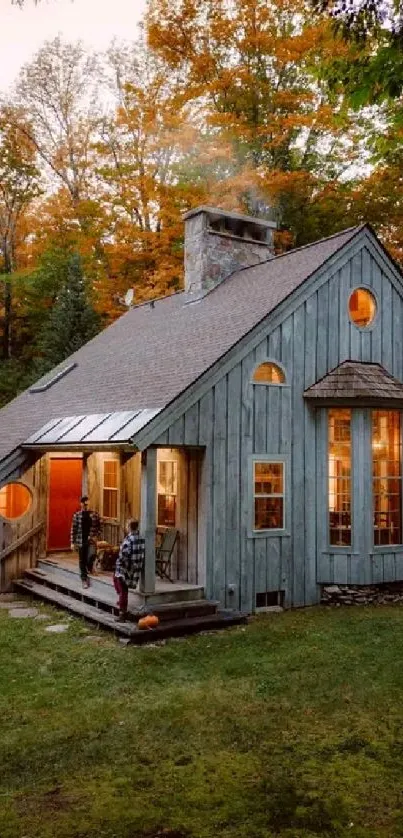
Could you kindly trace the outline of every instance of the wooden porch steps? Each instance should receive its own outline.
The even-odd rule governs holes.
[[[101,610],[97,607],[86,602],[75,599],[71,596],[50,588],[42,584],[36,583],[27,579],[23,579],[14,581],[14,588],[19,592],[39,599],[83,618],[95,624],[100,627],[110,630],[120,636],[130,638],[136,630],[134,623],[116,623],[112,613]]]
[[[16,590],[29,596],[37,598],[61,608],[136,644],[142,644],[173,636],[179,636],[209,630],[215,630],[246,622],[246,617],[238,612],[217,610],[217,602],[200,599],[177,602],[157,603],[147,608],[159,617],[160,623],[156,629],[144,631],[138,629],[136,621],[145,608],[129,602],[129,620],[124,623],[118,623],[114,619],[118,612],[116,606],[116,595],[110,583],[97,586],[96,590],[94,585],[87,589],[82,589],[81,582],[77,574],[72,574],[73,579],[63,574],[46,572],[39,568],[26,571],[24,578],[14,583]]]
[[[87,589],[83,589],[78,574],[70,574],[55,572],[45,572],[39,567],[25,571],[24,579],[17,582],[18,586],[22,582],[39,585],[44,589],[48,589],[70,597],[75,601],[81,601],[110,614],[117,616],[118,610],[116,603],[117,595],[111,583],[100,583],[98,579],[91,579],[91,586]],[[198,599],[175,602],[157,603],[146,607],[159,617],[160,621],[193,616],[203,616],[217,612],[217,602],[209,600]],[[134,620],[144,611],[145,607],[130,591],[128,612],[130,617]]]
[[[204,591],[203,586],[186,583],[178,583],[162,582],[158,579],[155,593],[146,599],[154,608],[157,604],[200,600],[204,600]],[[58,581],[64,580],[65,587],[82,592],[81,582],[78,570],[78,564],[73,565],[68,562],[56,561],[49,559],[40,559],[37,567],[27,573],[36,572],[46,579]],[[112,574],[101,573],[91,577],[91,594],[95,594],[101,598],[108,598],[115,602],[116,596],[112,581]],[[129,591],[129,604],[140,605],[144,604],[144,598],[134,591]]]

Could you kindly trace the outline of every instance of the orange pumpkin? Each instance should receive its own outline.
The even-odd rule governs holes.
[[[142,630],[147,629],[155,628],[159,624],[159,620],[157,616],[153,615],[148,615],[138,620],[138,628]]]
[[[149,615],[148,618],[148,625],[150,628],[154,628],[158,626],[159,622],[159,618],[155,615]]]

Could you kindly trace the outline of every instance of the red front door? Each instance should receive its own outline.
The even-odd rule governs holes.
[[[82,460],[77,458],[50,458],[49,490],[48,532],[47,543],[47,549],[50,551],[70,549],[70,532],[73,513],[80,508],[80,499],[82,492]]]

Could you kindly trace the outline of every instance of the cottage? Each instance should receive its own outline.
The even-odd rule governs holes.
[[[366,584],[403,580],[402,487],[403,333],[403,289],[402,275],[369,226],[359,226],[277,257],[271,248],[274,223],[202,206],[185,215],[185,291],[134,308],[0,411],[0,562],[2,591],[28,568],[45,561],[63,564],[69,554],[71,516],[84,489],[103,520],[105,538],[116,544],[127,516],[139,517],[147,546],[140,596],[151,602],[170,589],[182,597],[200,595],[216,600],[222,607],[250,612],[278,604],[288,607],[318,603],[322,584]],[[156,578],[156,531],[173,527],[178,533],[169,581]]]

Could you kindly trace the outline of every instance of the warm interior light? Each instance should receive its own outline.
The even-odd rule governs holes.
[[[336,508],[336,494],[335,489],[336,467],[336,459],[334,455],[330,453],[329,456],[329,509],[334,512]]]
[[[345,546],[351,544],[351,414],[349,409],[331,409],[329,413],[328,479],[329,535],[331,544]]]
[[[361,328],[364,328],[371,324],[375,317],[376,313],[376,301],[374,295],[368,290],[364,288],[356,288],[351,294],[349,301],[349,312],[350,318],[355,325]]]
[[[0,515],[8,520],[14,520],[20,518],[30,509],[32,502],[32,497],[31,493],[27,487],[20,483],[10,483],[0,489]]]
[[[253,377],[253,381],[257,383],[268,384],[281,384],[285,383],[285,376],[283,370],[276,364],[272,362],[264,362],[258,366],[254,372]]]

